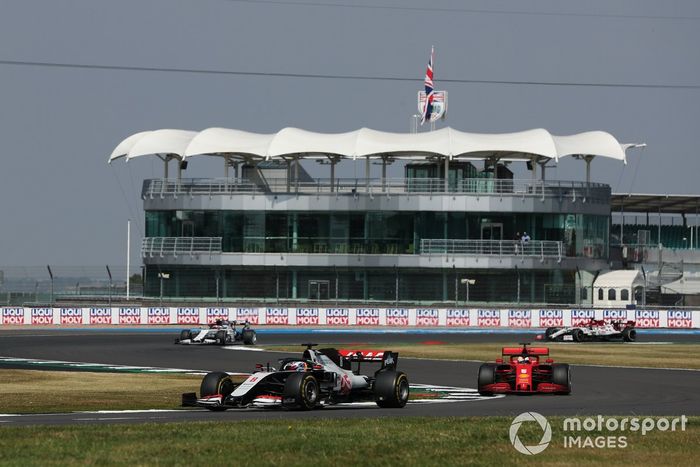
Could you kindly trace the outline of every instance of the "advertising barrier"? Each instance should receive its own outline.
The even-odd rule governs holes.
[[[0,325],[74,326],[87,325],[170,325],[197,326],[211,324],[219,320],[246,320],[255,325],[342,326],[440,327],[504,328],[524,329],[584,325],[592,319],[621,321],[634,320],[638,328],[700,329],[700,310],[630,309],[534,309],[527,308],[499,309],[467,308],[380,308],[264,307],[101,307],[2,307]]]

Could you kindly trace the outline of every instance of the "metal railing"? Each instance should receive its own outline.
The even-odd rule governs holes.
[[[222,253],[222,237],[145,237],[142,242],[141,251],[142,257],[147,257],[171,255],[176,256],[186,254],[192,256],[202,254],[214,255]]]
[[[444,179],[367,179],[358,178],[320,179],[304,182],[277,178],[254,182],[248,179],[150,179],[143,181],[142,198],[158,198],[185,196],[216,196],[241,194],[292,193],[315,194],[354,195],[363,194],[373,196],[387,195],[436,194],[529,197],[544,199],[549,198],[577,200],[600,203],[609,201],[610,187],[604,184],[557,180],[547,181],[527,179],[494,179],[480,178],[459,180],[447,183]]]
[[[563,243],[559,241],[542,241],[532,240],[525,242],[514,240],[470,240],[448,239],[422,239],[420,245],[420,253],[424,255],[439,254],[481,256],[515,256],[547,258],[556,258],[559,262],[563,255]]]

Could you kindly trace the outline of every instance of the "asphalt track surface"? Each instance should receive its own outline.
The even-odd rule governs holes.
[[[700,371],[601,367],[580,365],[572,365],[573,392],[568,396],[552,396],[548,395],[516,396],[462,402],[411,404],[402,409],[381,409],[377,407],[331,407],[309,412],[246,409],[218,412],[196,409],[175,410],[168,412],[40,414],[15,417],[0,416],[0,426],[46,424],[162,422],[174,421],[303,418],[413,416],[486,416],[495,415],[514,416],[527,410],[549,415],[700,415]],[[223,349],[217,346],[182,346],[172,344],[178,330],[81,330],[23,329],[19,330],[0,330],[0,356],[139,366],[237,372],[251,372],[257,363],[271,363],[290,354]],[[509,333],[505,334],[491,333],[461,334],[433,332],[425,334],[363,332],[337,334],[332,332],[300,334],[279,330],[259,331],[259,345],[315,342],[391,349],[391,343],[436,341],[445,342],[488,342],[510,344],[533,340],[534,334]],[[399,369],[407,373],[411,382],[416,383],[475,388],[479,362],[410,359],[399,358]],[[700,343],[698,334],[641,334],[640,340],[658,342],[671,341]],[[178,401],[174,401],[172,409],[177,409]]]

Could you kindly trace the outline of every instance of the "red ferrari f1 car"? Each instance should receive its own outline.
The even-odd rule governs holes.
[[[478,374],[478,390],[481,395],[506,394],[530,394],[539,393],[562,394],[571,394],[571,376],[569,364],[555,364],[551,358],[546,358],[543,363],[540,358],[549,356],[549,349],[544,347],[528,347],[529,343],[521,343],[522,347],[503,347],[502,352],[503,357],[496,359],[496,363],[485,363],[480,366]]]

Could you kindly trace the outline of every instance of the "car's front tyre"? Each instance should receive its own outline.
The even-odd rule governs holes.
[[[495,383],[496,365],[489,363],[484,363],[479,367],[478,376],[478,391],[480,395],[485,396],[492,396],[493,392],[484,389],[485,386]]]
[[[201,397],[220,395],[222,396],[222,401],[234,391],[236,385],[228,374],[224,372],[210,372],[204,377],[200,386],[200,391]],[[221,411],[226,410],[226,407],[218,406],[207,406],[208,409],[214,411]]]
[[[242,332],[242,340],[245,345],[255,345],[257,342],[257,336],[255,331],[251,329],[247,329]]]
[[[630,327],[625,327],[622,332],[622,335],[623,341],[628,342],[634,342],[636,341],[637,333],[635,329]]]
[[[553,364],[552,367],[552,383],[563,386],[566,388],[556,394],[560,394],[567,395],[571,393],[572,384],[571,383],[571,373],[570,368],[568,364]]]

